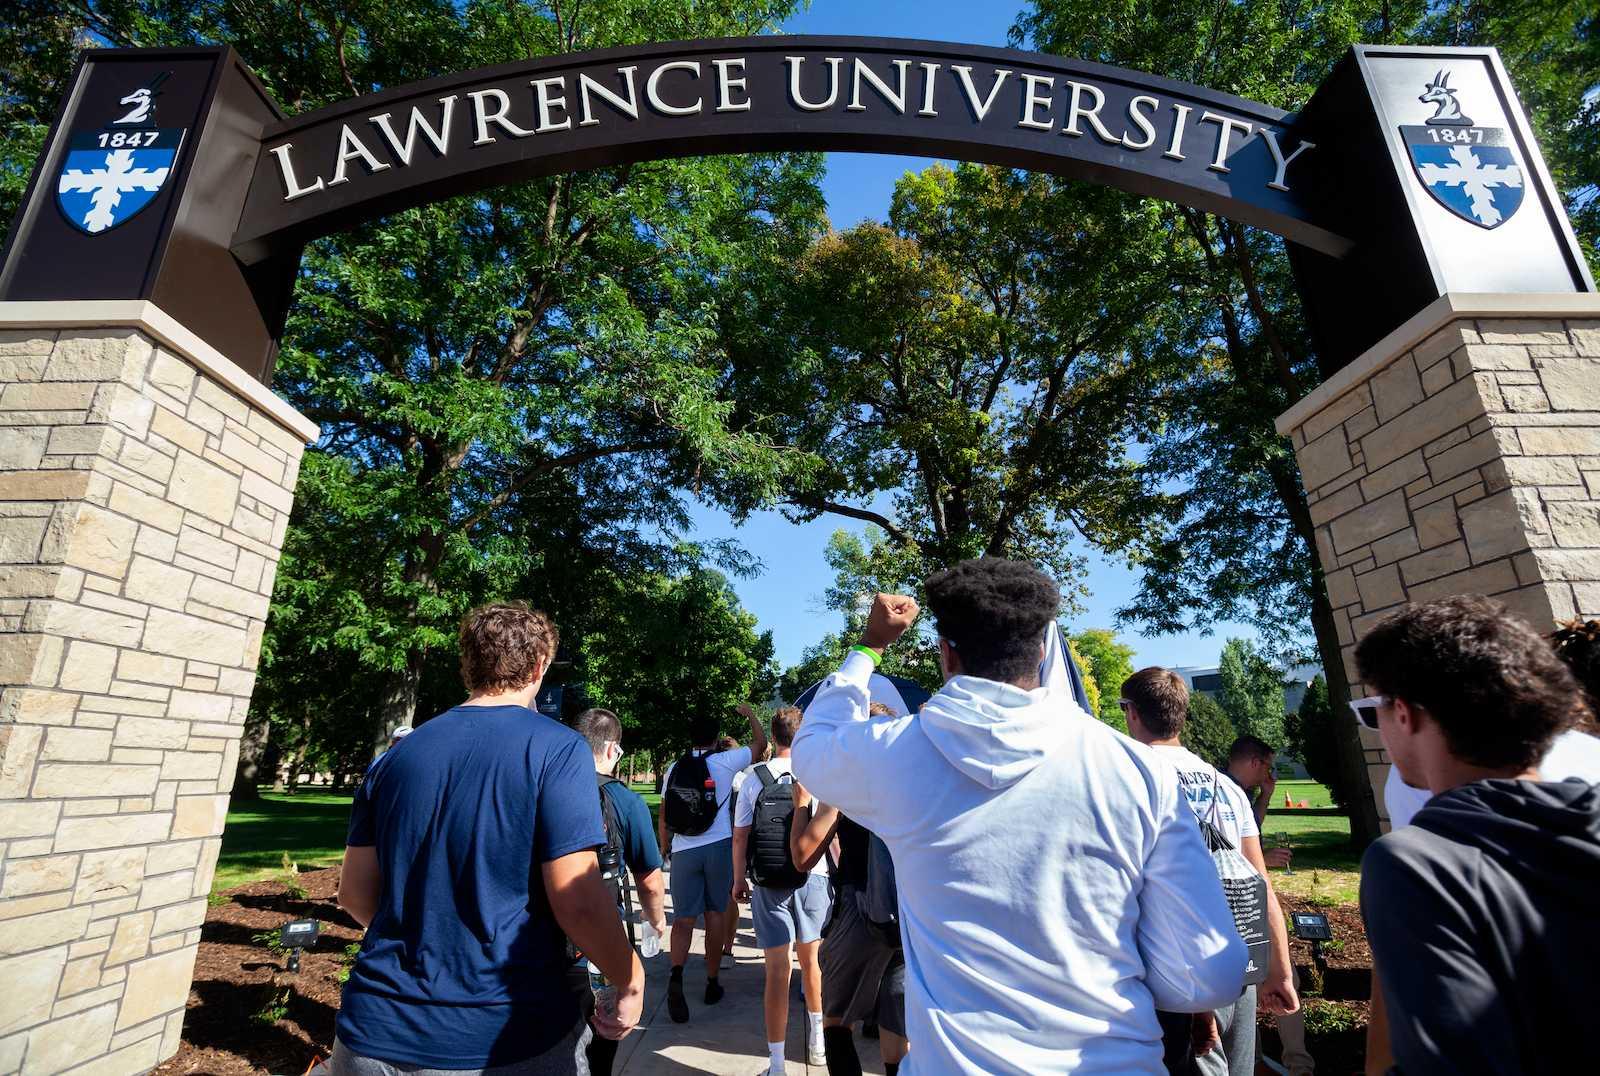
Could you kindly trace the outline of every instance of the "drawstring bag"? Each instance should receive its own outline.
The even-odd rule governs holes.
[[[1243,985],[1250,986],[1264,982],[1269,972],[1271,945],[1268,929],[1268,889],[1266,880],[1234,846],[1214,822],[1218,790],[1214,787],[1211,812],[1199,824],[1219,877],[1237,929],[1247,948],[1248,958]]]

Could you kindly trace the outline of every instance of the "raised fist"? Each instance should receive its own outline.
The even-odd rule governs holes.
[[[912,626],[920,610],[915,600],[908,596],[884,593],[877,593],[874,599],[862,637],[862,644],[881,651],[896,641]]]

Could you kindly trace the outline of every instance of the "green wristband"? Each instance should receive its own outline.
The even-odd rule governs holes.
[[[863,644],[857,644],[850,648],[850,652],[858,652],[866,655],[871,661],[876,669],[881,663],[881,656],[878,652]]]

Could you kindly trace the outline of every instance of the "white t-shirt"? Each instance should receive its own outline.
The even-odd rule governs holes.
[[[1568,730],[1554,739],[1538,767],[1543,780],[1560,781],[1575,778],[1591,783],[1600,782],[1600,739],[1578,730]],[[1385,782],[1384,800],[1393,830],[1411,824],[1414,817],[1433,796],[1429,790],[1414,788],[1403,781],[1397,767],[1391,765]]]
[[[787,785],[792,783],[791,759],[786,756],[755,764],[742,772],[734,822],[735,828],[753,826],[755,807],[763,786],[757,771],[762,766],[767,767],[772,777]],[[827,857],[823,855],[809,873],[827,876]],[[788,775],[789,781],[781,780]]]
[[[672,834],[672,853],[686,851],[724,840],[731,840],[732,830],[730,814],[728,807],[730,799],[734,794],[734,778],[742,770],[749,766],[753,756],[747,746],[728,751],[706,755],[708,770],[715,783],[719,808],[712,824],[704,833],[697,835]],[[663,783],[663,790],[670,784],[674,764],[668,766]]]
[[[1239,850],[1245,837],[1259,837],[1260,832],[1246,794],[1234,781],[1181,745],[1151,745],[1153,750],[1177,769],[1181,786],[1196,817],[1210,822]]]

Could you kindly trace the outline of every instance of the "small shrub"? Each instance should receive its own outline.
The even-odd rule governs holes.
[[[361,950],[361,942],[354,942],[345,947],[339,961],[340,967],[335,977],[337,982],[341,984],[347,982],[354,964]]]
[[[282,865],[285,871],[283,882],[290,896],[297,900],[306,900],[308,895],[306,889],[299,883],[299,872],[297,863],[290,856],[286,850],[282,856]]]
[[[268,1025],[274,1025],[280,1021],[287,1015],[291,993],[291,989],[286,987],[281,990],[273,992],[264,1006],[251,1015],[251,1019],[257,1022]]]
[[[280,929],[258,932],[251,935],[252,942],[268,949],[275,953],[283,952],[287,949],[282,945]]]
[[[1308,1036],[1328,1036],[1362,1030],[1366,1023],[1356,1010],[1344,1004],[1313,998],[1305,1001],[1305,1029]]]

